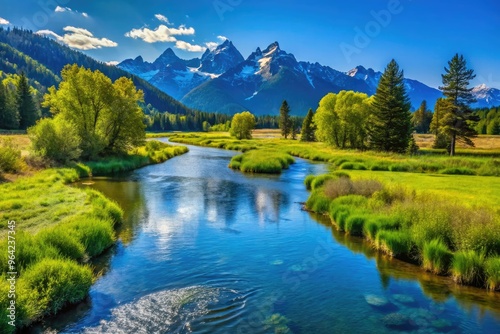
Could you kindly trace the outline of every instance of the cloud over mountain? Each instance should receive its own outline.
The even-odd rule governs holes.
[[[85,50],[98,49],[104,47],[115,47],[119,45],[115,42],[106,38],[98,38],[94,36],[91,32],[86,29],[71,26],[67,26],[62,29],[67,33],[61,36],[50,30],[40,30],[36,32],[36,34],[43,35],[51,37],[64,44],[70,47],[81,50]]]

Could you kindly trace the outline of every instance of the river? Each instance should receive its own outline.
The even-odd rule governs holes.
[[[92,186],[118,202],[125,209],[125,221],[118,231],[119,240],[116,246],[93,262],[101,275],[91,289],[88,300],[33,328],[34,332],[59,333],[382,333],[410,332],[419,333],[500,333],[500,296],[485,290],[457,286],[449,279],[425,273],[420,268],[374,252],[366,242],[335,231],[327,220],[303,211],[301,205],[309,196],[302,182],[306,175],[325,173],[326,166],[299,159],[279,176],[261,176],[245,175],[227,168],[228,162],[235,152],[190,146],[190,152],[161,164],[146,167],[118,177],[94,179]]]

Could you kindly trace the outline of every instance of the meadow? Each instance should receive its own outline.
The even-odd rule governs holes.
[[[83,177],[114,174],[138,168],[150,164],[159,163],[188,151],[184,146],[173,146],[156,141],[149,141],[125,155],[88,162],[71,163],[67,166],[47,168],[44,161],[42,165],[33,165],[29,153],[29,139],[21,134],[1,139],[9,143],[0,149],[0,158],[13,159],[15,168],[4,175],[4,182],[0,184],[0,275],[0,317],[7,318],[8,292],[10,288],[7,278],[13,263],[16,273],[16,327],[21,328],[48,315],[55,314],[66,306],[84,300],[97,274],[88,263],[89,259],[101,254],[116,243],[115,229],[122,221],[123,211],[116,203],[103,196],[100,192],[70,186]],[[9,258],[7,233],[15,237],[15,259]],[[0,333],[12,333],[16,329],[5,322],[0,323]]]
[[[337,150],[320,143],[305,143],[279,138],[279,133],[267,130],[255,133],[255,138],[251,140],[237,140],[224,133],[207,133],[169,134],[170,140],[182,143],[243,151],[231,160],[229,167],[252,173],[279,173],[297,157],[328,163],[330,170],[329,175],[309,176],[304,181],[311,194],[305,205],[308,210],[328,216],[335,228],[348,234],[364,238],[375,248],[391,256],[422,266],[423,270],[442,275],[450,275],[458,283],[500,290],[500,177],[500,137],[490,136],[477,137],[475,148],[460,147],[455,157],[448,157],[444,151],[426,148],[433,139],[432,135],[416,135],[416,142],[422,147],[415,156],[367,151]]]

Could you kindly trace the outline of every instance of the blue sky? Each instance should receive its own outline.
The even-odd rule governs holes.
[[[409,78],[416,79],[434,87],[440,86],[442,69],[456,52],[463,54],[477,74],[474,84],[485,83],[491,87],[500,88],[500,4],[497,0],[455,1],[407,0],[367,0],[347,1],[327,0],[305,1],[283,0],[198,0],[185,1],[167,0],[114,0],[98,1],[76,0],[0,0],[0,24],[20,26],[37,31],[80,49],[91,56],[103,61],[120,61],[140,55],[151,62],[169,46],[182,58],[199,57],[206,46],[220,41],[219,36],[229,37],[245,58],[258,47],[263,48],[277,40],[282,49],[295,55],[298,60],[318,62],[344,72],[358,65],[381,70],[392,58],[396,59]]]

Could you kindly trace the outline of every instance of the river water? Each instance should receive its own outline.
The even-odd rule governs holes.
[[[125,210],[125,221],[118,231],[119,241],[116,246],[93,263],[102,274],[91,289],[88,300],[33,328],[34,332],[87,333],[385,333],[407,332],[422,333],[500,333],[500,296],[484,290],[457,286],[449,279],[424,273],[420,268],[376,253],[361,239],[346,236],[335,231],[327,219],[303,211],[301,205],[309,196],[302,182],[307,174],[326,173],[326,166],[299,159],[279,176],[259,176],[245,175],[227,168],[230,158],[236,153],[222,150],[189,146],[191,152],[158,165],[149,166],[119,177],[94,179],[93,187],[119,203]]]

